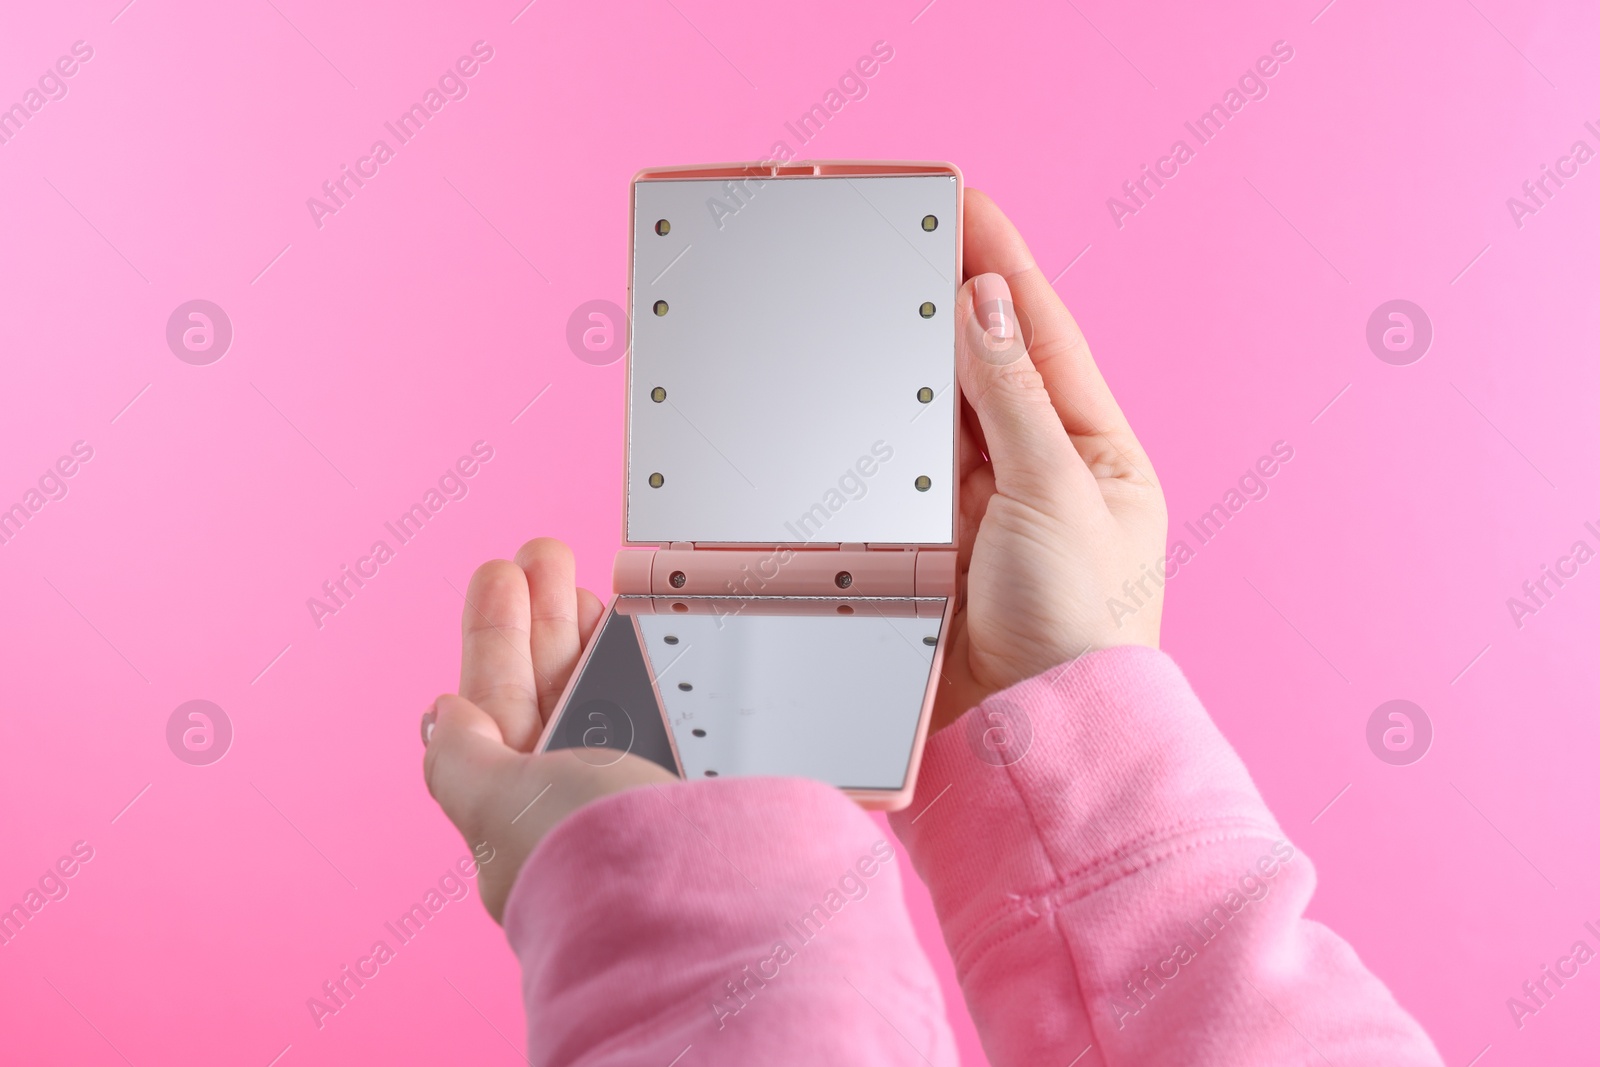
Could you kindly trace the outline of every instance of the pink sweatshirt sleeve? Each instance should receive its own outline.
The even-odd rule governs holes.
[[[958,1062],[937,981],[910,925],[900,886],[903,849],[854,804],[829,785],[790,779],[726,779],[632,789],[590,804],[563,821],[543,841],[520,871],[504,913],[506,935],[521,961],[528,1026],[528,1061],[541,1067],[616,1065],[695,1067],[711,1064],[849,1064],[953,1067]]]
[[[1310,861],[1289,842],[1269,813],[1239,759],[1206,714],[1176,665],[1162,653],[1141,647],[1097,651],[996,695],[929,741],[913,806],[890,818],[929,887],[969,1005],[994,1067],[1049,1063],[1092,1065],[1441,1064],[1429,1038],[1339,937],[1302,915],[1316,882]]]
[[[930,888],[970,1006],[994,1067],[1038,1065],[1440,1064],[1426,1035],[1336,935],[1301,917],[1315,880],[1309,862],[1283,837],[1240,764],[1168,657],[1145,649],[1115,649],[1089,655],[998,695],[929,741],[914,805],[891,819]],[[507,934],[523,965],[530,1062],[545,1065],[844,1063],[952,1065],[957,1061],[936,984],[909,925],[900,894],[901,853],[860,810],[831,788],[798,780],[730,779],[638,789],[593,803],[558,825],[523,866],[504,915]],[[1009,730],[1012,742],[996,760],[981,736],[990,726]]]

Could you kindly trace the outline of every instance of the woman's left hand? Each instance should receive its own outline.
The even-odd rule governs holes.
[[[479,889],[486,908],[498,923],[517,873],[543,837],[565,817],[596,798],[637,786],[678,780],[674,774],[638,756],[624,755],[614,763],[609,749],[603,762],[582,750],[529,754],[605,609],[590,591],[576,588],[572,550],[556,539],[542,538],[526,543],[513,561],[497,560],[482,565],[472,577],[464,610],[460,695],[442,695],[423,717],[424,775],[429,790],[476,854],[486,844],[493,859],[480,858]]]

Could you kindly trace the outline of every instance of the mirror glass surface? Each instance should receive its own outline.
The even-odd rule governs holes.
[[[953,175],[899,177],[815,177],[637,182],[634,191],[626,522],[628,542],[951,544],[953,531],[955,294],[958,286],[958,183]]]
[[[946,603],[945,599],[703,598],[623,597],[616,601],[554,727],[547,749],[579,749],[585,761],[604,766],[630,751],[688,778],[759,775],[811,777],[842,788],[899,789],[904,782]]]

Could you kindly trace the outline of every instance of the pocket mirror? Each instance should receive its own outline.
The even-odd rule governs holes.
[[[688,779],[749,775],[802,776],[834,784],[867,806],[894,808],[910,802],[955,594],[957,390],[955,383],[955,297],[960,281],[960,173],[945,164],[821,164],[687,168],[640,173],[633,185],[624,521],[625,551],[617,558],[614,599],[548,723],[539,750],[572,749],[599,766],[633,753]]]

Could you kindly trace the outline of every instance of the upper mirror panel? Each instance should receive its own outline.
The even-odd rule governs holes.
[[[645,180],[634,184],[626,534],[630,542],[952,544],[955,469],[954,306],[958,284],[959,182],[953,173],[902,177],[794,177],[734,180]]]

